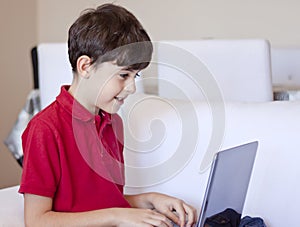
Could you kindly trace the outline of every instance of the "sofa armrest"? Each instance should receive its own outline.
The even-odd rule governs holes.
[[[1,226],[21,227],[24,226],[24,210],[23,197],[22,195],[18,193],[18,190],[19,186],[15,186],[6,188],[0,190],[0,218]]]

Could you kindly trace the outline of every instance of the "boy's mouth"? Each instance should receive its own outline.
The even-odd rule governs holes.
[[[126,97],[120,97],[117,96],[113,98],[116,99],[119,103],[123,104]]]

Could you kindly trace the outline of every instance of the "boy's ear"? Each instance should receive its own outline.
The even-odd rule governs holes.
[[[84,55],[80,56],[77,60],[77,70],[78,74],[84,78],[89,78],[90,74],[89,73],[91,69],[92,59],[86,55]]]

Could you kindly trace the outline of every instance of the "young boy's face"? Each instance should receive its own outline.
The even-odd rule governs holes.
[[[138,72],[137,70],[130,70],[126,67],[119,66],[112,62],[104,62],[90,72],[90,77],[88,78],[88,82],[85,87],[86,97],[84,105],[92,112],[98,113],[96,112],[101,109],[109,113],[116,113],[124,102],[124,101],[130,94],[134,93],[136,89],[135,84],[135,79]]]

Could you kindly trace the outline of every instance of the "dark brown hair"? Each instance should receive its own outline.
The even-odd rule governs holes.
[[[120,66],[128,66],[129,69],[140,70],[147,67],[151,59],[153,48],[150,38],[140,23],[135,16],[124,8],[113,4],[105,4],[93,9],[86,9],[83,13],[74,23],[69,29],[68,46],[68,50],[69,58],[73,71],[76,72],[76,63],[78,58],[83,55],[89,56],[92,60],[92,64],[110,61],[115,61]]]

